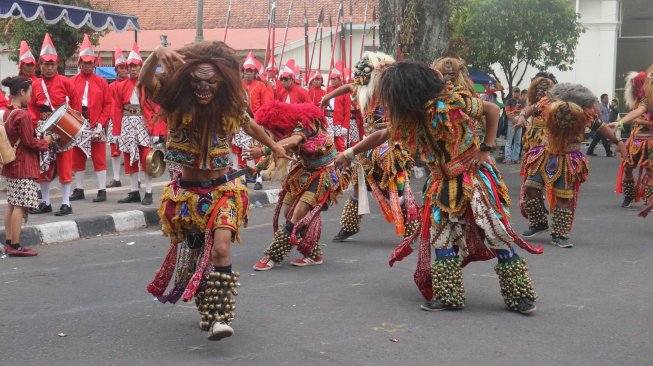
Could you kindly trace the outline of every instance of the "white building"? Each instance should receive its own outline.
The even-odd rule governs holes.
[[[586,31],[581,35],[576,51],[576,61],[571,70],[565,72],[555,69],[547,70],[554,73],[560,82],[570,82],[582,84],[590,88],[597,96],[606,92],[611,98],[615,96],[623,100],[624,75],[631,70],[642,71],[653,63],[653,1],[649,0],[569,0],[580,15],[580,20]],[[528,69],[526,75],[525,80],[518,86],[522,88],[528,87],[530,77],[538,71]]]

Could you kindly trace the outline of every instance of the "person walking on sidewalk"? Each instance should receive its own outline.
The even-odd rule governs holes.
[[[4,248],[6,255],[21,257],[36,256],[38,252],[20,245],[20,237],[23,220],[28,214],[28,210],[38,207],[37,186],[35,181],[39,176],[39,151],[47,151],[52,140],[50,136],[46,136],[42,139],[36,138],[32,121],[28,113],[22,109],[30,101],[32,89],[31,80],[17,76],[7,78],[2,81],[2,85],[9,88],[11,97],[11,103],[5,127],[9,141],[12,146],[16,146],[16,157],[14,161],[5,165],[2,169],[2,175],[7,181],[7,197],[8,207],[5,213],[5,241]]]
[[[508,119],[505,149],[505,154],[504,163],[509,164],[513,163],[520,164],[520,156],[522,148],[521,143],[523,127],[514,128],[514,126],[518,121],[520,113],[523,107],[521,100],[521,95],[519,87],[515,87],[510,98],[506,100],[505,107],[505,112]]]
[[[77,144],[73,149],[73,167],[75,187],[70,197],[71,201],[85,199],[84,188],[84,181],[87,157],[91,157],[98,181],[98,189],[97,196],[92,202],[106,202],[106,132],[105,128],[111,115],[112,109],[112,97],[107,83],[105,79],[95,74],[94,70],[97,57],[92,49],[89,37],[85,33],[78,60],[79,73],[71,79],[73,86],[82,99],[82,114],[84,118],[84,130],[78,139]]]
[[[610,157],[614,156],[610,148],[610,142],[602,135],[598,133],[594,133],[593,139],[588,147],[587,152],[587,156],[596,156],[594,150],[599,141],[601,142],[606,152],[606,156]],[[614,122],[610,119],[610,107],[608,104],[608,95],[603,93],[600,97],[600,109],[599,118],[602,123]]]
[[[31,100],[28,106],[28,110],[33,121],[38,127],[37,137],[43,135],[42,129],[48,119],[56,109],[66,104],[76,111],[81,111],[81,100],[69,79],[62,75],[58,74],[58,56],[49,34],[46,34],[38,61],[42,78],[34,82]],[[55,215],[60,216],[72,214],[72,209],[69,198],[72,186],[72,150],[73,144],[63,149],[57,146],[52,146],[47,152],[41,152],[40,159],[40,166],[41,174],[39,181],[43,200],[35,210],[30,212],[34,214],[51,213],[52,209],[50,199],[50,189],[54,174],[55,163],[62,193],[62,205]]]
[[[239,240],[239,227],[244,223],[249,205],[247,189],[238,175],[243,171],[232,172],[233,161],[231,147],[233,135],[241,128],[250,136],[268,147],[280,157],[287,157],[283,148],[272,140],[248,114],[245,93],[239,76],[240,62],[232,49],[222,42],[202,42],[188,45],[176,52],[164,47],[157,48],[146,61],[139,79],[149,97],[161,107],[161,112],[168,122],[169,132],[166,141],[166,160],[182,165],[181,175],[164,187],[159,213],[164,235],[169,236],[171,244],[164,262],[147,289],[162,302],[188,301],[194,298],[201,317],[199,328],[208,332],[208,340],[218,340],[233,335],[231,324],[235,316],[235,302],[239,273],[232,271],[231,245],[234,240]],[[174,275],[176,275],[174,286],[168,293],[164,294]],[[157,63],[164,65],[164,73],[156,74]]]

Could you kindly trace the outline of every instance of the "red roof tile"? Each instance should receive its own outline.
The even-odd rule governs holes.
[[[179,0],[172,2],[168,0],[91,0],[94,6],[100,9],[113,11],[137,16],[142,29],[190,29],[195,27],[197,14],[196,4],[198,0]],[[230,21],[230,28],[267,28],[268,0],[234,0],[232,4],[232,11]],[[333,0],[329,1],[295,1],[290,20],[290,27],[303,27],[304,2],[306,3],[309,25],[315,27],[321,8],[324,7],[325,16],[324,25],[328,27],[330,15],[335,24],[340,1]],[[205,29],[224,27],[227,14],[229,0],[204,0],[203,20]],[[291,0],[277,0],[276,27],[284,29]],[[368,0],[351,0],[353,11],[353,23],[363,23],[365,7]],[[373,8],[378,6],[378,0],[369,0],[368,21],[371,21]],[[344,11],[345,21],[349,22],[349,0],[344,0]]]
[[[176,29],[174,30],[147,30],[138,32],[138,43],[141,51],[150,51],[161,44],[160,35],[165,34],[170,48],[177,49],[195,41],[196,29]],[[227,44],[237,50],[266,50],[267,28],[259,28],[257,29],[231,29],[228,31]],[[120,47],[126,53],[130,50],[134,41],[134,32],[110,32],[101,38],[97,51],[113,52],[116,46]],[[203,29],[204,39],[208,41],[215,40],[223,40],[224,34],[224,28]],[[304,38],[304,28],[289,28],[288,37],[288,43]],[[283,31],[278,30],[276,38],[276,46],[280,47],[283,40]]]

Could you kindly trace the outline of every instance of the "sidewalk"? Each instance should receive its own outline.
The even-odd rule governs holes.
[[[96,176],[89,164],[84,182],[85,194],[85,200],[71,201],[73,214],[67,216],[57,217],[54,213],[34,215],[29,215],[28,220],[21,233],[21,245],[35,245],[61,242],[113,233],[140,229],[149,226],[159,226],[159,219],[157,214],[158,204],[163,187],[168,183],[169,177],[167,173],[153,181],[153,205],[145,206],[138,203],[124,204],[117,204],[118,200],[125,197],[130,190],[128,177],[121,175],[122,187],[112,188],[107,188],[107,201],[99,203],[91,202],[96,195],[98,186]],[[277,203],[280,182],[264,181],[263,190],[255,191],[252,184],[248,184],[251,207],[262,207]],[[51,194],[51,202],[53,211],[57,211],[61,204],[61,190],[56,178],[52,185]],[[4,213],[7,206],[6,191],[1,191],[0,196],[0,211],[2,215],[0,222],[0,240],[5,241],[4,218]],[[109,168],[107,172],[107,180],[111,180],[112,172]],[[141,198],[144,194],[144,185],[140,186]]]

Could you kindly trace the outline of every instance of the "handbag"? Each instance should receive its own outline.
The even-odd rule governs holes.
[[[16,157],[16,151],[21,141],[19,137],[15,144],[11,144],[7,135],[5,126],[5,122],[0,122],[0,167],[1,167],[14,161]],[[10,120],[13,114],[17,110],[12,110],[8,118],[7,117],[7,122]]]

